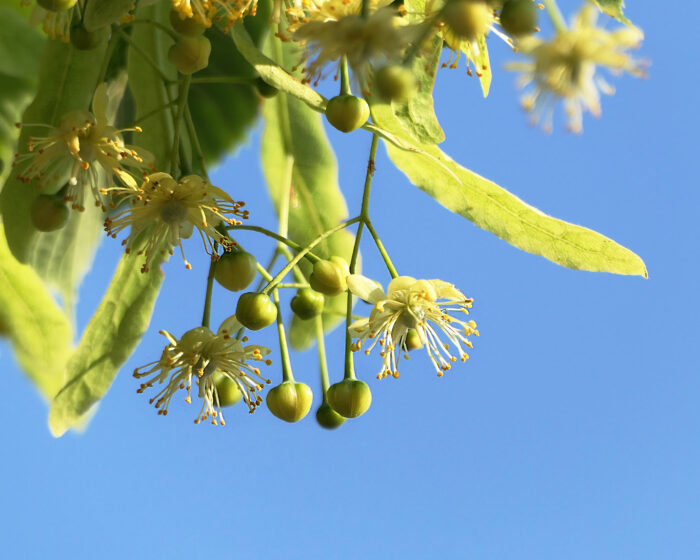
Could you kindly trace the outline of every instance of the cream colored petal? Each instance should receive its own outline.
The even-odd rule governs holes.
[[[231,335],[238,331],[242,326],[234,314],[229,317],[223,321],[218,330],[216,335],[221,335],[225,333]]]
[[[392,298],[393,294],[400,290],[404,290],[409,289],[416,282],[415,278],[408,276],[399,276],[399,277],[392,279],[388,287],[388,294],[389,298]]]
[[[356,274],[347,276],[347,285],[352,294],[366,301],[374,304],[386,298],[386,296],[381,285],[375,281],[368,278],[362,275]]]

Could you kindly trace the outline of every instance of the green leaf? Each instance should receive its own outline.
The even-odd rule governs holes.
[[[82,336],[79,346],[68,362],[66,373],[67,382],[53,400],[49,416],[49,427],[54,437],[59,437],[78,422],[85,413],[104,396],[111,385],[119,369],[128,358],[141,339],[149,323],[153,309],[163,278],[158,262],[153,262],[149,272],[142,274],[143,257],[135,254],[125,254],[119,264],[111,284]]]
[[[388,154],[392,161],[413,183],[445,207],[513,245],[527,252],[539,255],[568,268],[648,277],[644,262],[634,253],[595,231],[548,216],[494,183],[459,165],[437,147],[427,145],[415,146],[413,151],[404,150],[393,144],[387,143]],[[401,124],[386,105],[375,103],[372,107],[373,118],[380,125],[401,137]]]
[[[319,235],[347,218],[347,208],[338,184],[337,167],[334,154],[326,137],[320,117],[302,102],[284,93],[280,94],[265,103],[263,109],[265,124],[261,149],[262,166],[270,195],[279,214],[284,205],[282,199],[287,191],[288,165],[292,165],[288,231],[289,237],[303,246]],[[323,257],[338,255],[349,261],[352,251],[354,238],[348,231],[339,231],[315,248],[313,252]],[[294,316],[290,330],[290,344],[296,349],[305,349],[314,341],[314,321],[303,321]],[[326,298],[323,318],[325,330],[330,330],[342,320],[346,305],[346,295]],[[275,58],[287,64],[294,55],[289,47],[274,39],[270,45],[275,51]],[[311,273],[307,267],[305,274]]]
[[[71,352],[72,330],[69,320],[51,297],[38,275],[30,266],[19,263],[12,255],[6,243],[3,228],[0,222],[0,305],[0,327],[9,338],[19,365],[47,400],[51,399],[63,384],[66,361]]]
[[[158,110],[177,100],[177,86],[164,84],[153,65],[160,69],[167,80],[177,80],[177,69],[168,61],[167,52],[173,41],[168,35],[148,25],[134,25],[131,35],[131,44],[127,55],[128,84],[133,96],[137,118],[147,115],[152,115],[138,122],[144,131],[134,136],[134,143],[147,149],[155,156],[155,167],[160,171],[169,171],[170,154],[174,132],[174,107]],[[169,16],[170,8],[167,3],[161,2],[155,5],[137,7],[136,17],[140,19],[150,19],[169,26]]]
[[[213,45],[208,67],[197,73],[189,93],[189,104],[204,156],[207,163],[214,163],[245,139],[247,131],[257,119],[259,115],[260,99],[251,81],[256,77],[256,72],[240,53],[229,37],[213,25],[206,34]],[[256,17],[245,17],[245,23],[250,32],[255,45],[265,31],[269,15],[269,11],[259,9]],[[233,80],[244,80],[240,83],[197,83],[197,80],[215,79],[220,77],[229,78]],[[260,9],[270,5],[267,2],[259,5]]]
[[[47,41],[47,45],[41,60],[39,75],[39,87],[35,98],[24,114],[22,121],[26,123],[40,123],[56,125],[63,114],[75,109],[88,109],[96,86],[100,64],[104,55],[105,47],[104,42],[92,51],[78,51],[68,44],[57,41]],[[14,256],[21,262],[29,262],[33,244],[37,243],[36,237],[45,235],[38,232],[31,223],[29,213],[31,202],[40,193],[36,183],[25,184],[18,179],[16,174],[11,174],[5,184],[0,197],[0,207],[2,211],[8,244]],[[22,128],[19,141],[20,151],[25,151],[28,137],[37,131],[31,127]],[[55,191],[63,185],[57,181],[54,186]],[[85,248],[78,244],[75,249],[84,252]],[[56,248],[59,252],[64,249]]]
[[[316,111],[324,112],[327,100],[315,91],[290,74],[271,59],[260,51],[254,43],[242,23],[238,22],[231,29],[231,34],[235,44],[240,52],[266,82],[304,102]]]
[[[95,31],[100,28],[115,22],[121,17],[127,14],[134,4],[133,0],[89,0],[85,8],[83,24],[88,31]]]
[[[443,42],[440,37],[434,35],[429,49],[425,50],[421,56],[412,57],[411,70],[416,82],[417,90],[408,100],[401,102],[392,102],[392,108],[412,138],[420,143],[431,144],[436,144],[444,141],[445,137],[434,110],[433,90],[436,76],[440,63]],[[418,23],[424,21],[425,8],[426,0],[406,0],[405,5],[409,22]]]
[[[623,11],[625,4],[624,0],[588,0],[593,4],[598,7],[599,10],[626,25],[633,28],[638,29],[631,21],[624,16]]]

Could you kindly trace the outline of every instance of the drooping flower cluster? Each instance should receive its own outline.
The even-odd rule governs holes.
[[[237,386],[251,413],[263,402],[258,393],[270,380],[262,377],[260,370],[249,362],[262,362],[269,366],[272,362],[263,358],[271,351],[267,348],[255,345],[242,346],[247,339],[238,340],[230,337],[225,330],[215,334],[206,327],[198,327],[188,331],[178,340],[166,331],[159,331],[169,340],[159,360],[136,369],[132,375],[137,378],[149,377],[136,392],[142,393],[156,384],[167,384],[150,401],[161,415],[166,415],[173,396],[180,390],[186,390],[185,402],[191,403],[193,382],[197,396],[203,403],[195,420],[195,424],[210,419],[213,424],[225,425],[215,381],[215,374],[226,377]]]
[[[76,5],[64,10],[54,11],[48,10],[36,4],[30,17],[30,23],[33,25],[41,24],[44,31],[51,39],[57,39],[67,43],[70,39],[70,30],[76,8]],[[23,4],[29,4],[30,0],[23,0]]]
[[[596,117],[601,114],[600,93],[612,94],[615,90],[598,71],[598,67],[604,67],[615,73],[627,72],[638,77],[645,77],[645,62],[631,57],[626,51],[639,46],[643,36],[637,29],[626,27],[611,32],[596,26],[598,12],[593,6],[585,5],[573,21],[570,29],[561,31],[550,41],[544,41],[536,37],[527,37],[518,42],[519,51],[530,58],[530,62],[511,64],[508,69],[524,72],[519,81],[522,87],[532,86],[522,98],[523,107],[532,113],[532,123],[541,122],[544,129],[551,131],[554,108],[557,100],[562,98],[569,121],[568,126],[572,132],[581,132],[583,113],[587,111]]]
[[[158,172],[146,177],[140,187],[129,174],[123,173],[119,175],[126,186],[105,189],[105,194],[110,193],[121,203],[133,203],[112,217],[105,219],[105,229],[108,235],[115,238],[123,229],[130,228],[129,236],[123,242],[128,253],[134,250],[146,257],[141,271],[147,272],[152,259],[160,252],[173,254],[173,248],[179,246],[187,269],[191,268],[185,257],[181,242],[183,238],[189,238],[195,228],[199,231],[208,253],[213,254],[215,242],[229,249],[233,242],[224,234],[216,229],[219,225],[233,225],[242,223],[229,215],[247,219],[249,211],[243,210],[244,202],[233,201],[227,193],[197,175],[186,176],[177,181],[166,173]]]
[[[451,364],[457,360],[466,361],[469,357],[463,347],[472,348],[469,336],[479,334],[475,322],[451,316],[451,312],[467,313],[473,302],[451,284],[440,280],[418,280],[404,275],[391,280],[386,294],[379,284],[361,275],[350,275],[347,280],[348,287],[353,294],[374,305],[369,318],[359,319],[349,327],[351,336],[358,339],[353,346],[354,351],[360,350],[366,341],[371,340],[370,346],[364,350],[367,355],[379,341],[381,348],[382,368],[377,377],[381,379],[389,375],[399,377],[398,364],[400,352],[408,350],[407,342],[411,332],[415,331],[439,376],[451,368]],[[442,331],[448,342],[442,342],[437,330]]]
[[[311,0],[303,2],[300,6],[286,10],[290,23],[288,29],[292,39],[307,47],[302,59],[304,67],[305,82],[317,84],[320,79],[326,77],[329,67],[335,73],[342,57],[346,58],[355,79],[362,89],[366,89],[371,77],[371,66],[399,60],[407,46],[416,39],[418,27],[407,23],[394,8],[387,7],[392,0],[370,0],[367,17],[361,17],[362,0]],[[289,38],[283,34],[282,39]]]
[[[257,0],[172,0],[173,8],[178,14],[181,19],[193,19],[199,23],[207,27],[211,26],[213,22],[219,22],[226,30],[245,15],[255,15],[257,10]]]
[[[49,130],[46,136],[29,136],[27,143],[29,152],[16,155],[13,165],[20,168],[18,178],[26,183],[36,180],[40,188],[68,178],[68,187],[64,199],[71,202],[74,209],[84,210],[85,189],[90,189],[96,205],[104,208],[100,191],[105,182],[111,182],[114,173],[122,175],[134,174],[140,175],[151,165],[152,156],[141,148],[124,144],[122,134],[127,131],[140,131],[140,128],[117,129],[108,122],[107,113],[109,100],[107,83],[103,83],[96,89],[92,104],[92,112],[85,110],[75,110],[63,115],[57,127],[41,124],[25,124],[21,126],[41,127]],[[107,177],[102,181],[99,173],[104,173]]]

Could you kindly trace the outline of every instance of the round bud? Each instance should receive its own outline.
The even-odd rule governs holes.
[[[99,31],[88,31],[82,24],[77,24],[72,26],[70,32],[70,43],[77,49],[83,51],[93,50],[99,43],[101,38]]]
[[[254,84],[258,92],[262,97],[267,98],[271,98],[275,96],[279,93],[279,90],[275,87],[265,82],[262,78],[258,77],[255,81]]]
[[[531,34],[536,30],[538,23],[538,9],[533,0],[507,0],[503,6],[500,15],[500,25],[510,35],[517,36]]]
[[[356,130],[366,123],[370,115],[369,107],[367,103],[364,99],[348,94],[343,94],[330,99],[327,104],[325,114],[328,121],[332,126],[341,131],[346,133]]]
[[[232,406],[241,400],[242,394],[237,384],[227,377],[222,375],[217,375],[215,378],[215,384],[220,406],[225,407]]]
[[[330,261],[340,267],[345,279],[350,273],[348,262],[342,257],[334,255],[330,257]]]
[[[30,207],[30,216],[32,223],[37,230],[44,232],[49,232],[57,230],[63,227],[67,222],[69,215],[69,210],[65,203],[58,197],[54,195],[39,195],[32,203]]]
[[[277,417],[287,422],[293,423],[299,421],[308,414],[313,400],[313,394],[308,385],[298,382],[286,381],[271,389],[267,394],[266,399],[266,403],[270,411]]]
[[[345,423],[346,419],[335,411],[329,404],[325,403],[316,410],[316,419],[318,424],[322,427],[331,430],[339,427]]]
[[[369,409],[372,399],[371,391],[368,385],[362,381],[354,379],[346,379],[330,386],[327,392],[327,399],[332,408],[342,416],[346,418],[354,418],[363,414]]]
[[[202,35],[206,29],[206,26],[200,23],[193,18],[188,18],[182,19],[176,10],[171,10],[170,15],[170,22],[173,29],[179,34],[191,37],[196,37]]]
[[[77,0],[37,0],[37,4],[43,8],[47,10],[55,12],[68,10],[77,4]]]
[[[314,290],[328,296],[334,296],[344,292],[347,288],[346,280],[348,272],[343,266],[331,260],[322,260],[314,263],[313,270],[309,280],[311,287]]]
[[[202,36],[191,37],[185,36],[181,36],[174,45],[171,46],[168,52],[168,60],[183,74],[192,74],[208,66],[211,49],[211,43],[206,37]]]
[[[324,296],[318,292],[308,288],[304,288],[297,291],[297,294],[291,299],[290,306],[293,312],[300,318],[306,320],[314,318],[323,311],[324,303]]]
[[[230,291],[239,291],[248,287],[253,281],[257,274],[257,262],[254,256],[244,251],[238,251],[234,252],[225,252],[216,263],[214,272],[214,276],[218,283]]]
[[[375,75],[374,80],[378,93],[385,99],[392,101],[403,101],[407,99],[414,93],[416,86],[415,77],[409,69],[403,66],[397,65],[383,66]]]
[[[404,342],[406,350],[410,351],[422,348],[423,346],[417,331],[414,329],[410,329],[407,334]]]
[[[442,11],[442,18],[445,23],[453,33],[462,38],[473,41],[487,33],[493,20],[493,10],[484,0],[449,0]]]
[[[267,295],[261,293],[249,292],[241,295],[237,303],[235,316],[241,324],[248,329],[256,331],[268,326],[276,320],[277,314],[277,310],[275,305]]]

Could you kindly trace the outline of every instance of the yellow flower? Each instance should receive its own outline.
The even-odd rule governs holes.
[[[462,347],[472,348],[469,335],[479,335],[475,322],[450,316],[450,312],[462,312],[467,315],[473,301],[449,283],[439,280],[418,280],[405,275],[391,280],[386,294],[379,284],[361,275],[350,275],[347,280],[348,287],[353,294],[374,305],[369,317],[355,321],[349,328],[351,336],[358,339],[353,346],[354,351],[360,350],[366,340],[372,340],[371,345],[364,351],[367,355],[379,341],[383,360],[378,379],[391,375],[399,377],[397,352],[408,351],[407,341],[410,332],[415,330],[439,376],[451,368],[451,364],[457,360],[466,361],[469,357]],[[448,343],[443,342],[438,333],[439,329],[447,339]],[[450,344],[454,347],[455,351],[450,350]]]
[[[179,15],[181,19],[187,19],[191,18],[199,23],[208,27],[214,22],[220,22],[226,30],[245,15],[255,15],[257,10],[257,0],[172,0],[173,8]]]
[[[52,11],[45,9],[37,4],[30,15],[30,25],[36,25],[41,23],[44,31],[51,39],[58,39],[64,42],[69,42],[70,38],[70,30],[76,6],[74,6],[66,10]],[[22,1],[23,4],[29,3]]]
[[[180,247],[186,267],[191,268],[184,255],[181,240],[190,236],[195,228],[200,232],[207,252],[214,254],[214,243],[218,243],[227,248],[231,247],[233,241],[215,229],[220,225],[233,225],[242,223],[225,215],[236,216],[246,219],[248,215],[247,210],[241,210],[245,203],[233,201],[228,194],[197,175],[189,175],[177,181],[168,174],[159,172],[147,176],[140,187],[128,173],[118,173],[125,186],[105,189],[104,194],[111,193],[122,203],[132,202],[131,206],[105,220],[105,229],[108,235],[114,238],[123,230],[130,226],[129,236],[123,242],[128,253],[136,248],[137,254],[146,256],[142,271],[147,273],[151,261],[158,251],[164,252],[167,246],[171,255],[174,247]]]
[[[107,84],[103,83],[97,89],[93,97],[92,112],[85,110],[75,110],[63,115],[57,127],[40,124],[26,124],[17,126],[43,127],[49,129],[47,136],[31,136],[28,140],[28,153],[17,154],[13,165],[28,164],[18,173],[18,178],[27,183],[36,179],[40,188],[64,180],[68,174],[68,187],[65,200],[72,202],[73,209],[84,210],[84,195],[86,187],[90,188],[96,205],[104,208],[100,194],[100,182],[104,183],[99,170],[104,171],[110,182],[114,173],[127,172],[142,175],[144,169],[150,165],[151,156],[143,149],[124,144],[121,134],[127,131],[140,131],[141,128],[117,129],[109,124],[107,117],[107,108],[110,103]]]
[[[545,130],[551,131],[554,109],[557,99],[562,98],[569,121],[567,126],[572,132],[581,133],[583,113],[587,111],[597,118],[601,114],[600,93],[613,94],[615,89],[599,74],[598,67],[606,67],[614,73],[627,72],[638,77],[645,77],[645,62],[631,57],[624,51],[638,47],[643,37],[640,31],[628,27],[610,31],[596,26],[598,11],[592,6],[586,4],[575,18],[570,29],[561,31],[550,41],[543,41],[534,37],[526,37],[518,43],[519,52],[531,58],[529,62],[509,65],[509,69],[523,72],[520,81],[521,87],[532,86],[522,98],[523,107],[532,113],[533,125],[540,121]]]
[[[491,31],[511,46],[512,40],[501,32],[496,26],[498,19],[494,10],[485,0],[428,0],[425,11],[426,21],[435,25],[451,52],[449,59],[441,66],[456,69],[463,53],[466,58],[467,74],[471,76],[475,73],[480,79],[485,72],[491,71],[486,41],[487,36]],[[489,90],[487,85],[485,91]]]
[[[215,374],[228,378],[237,386],[251,413],[262,403],[262,398],[257,394],[270,380],[262,377],[260,370],[249,363],[259,361],[268,365],[272,362],[263,358],[271,351],[267,348],[255,345],[242,346],[247,339],[238,340],[230,337],[225,330],[215,334],[206,327],[198,327],[188,331],[178,340],[166,331],[159,331],[169,341],[159,360],[136,369],[133,374],[136,379],[151,376],[142,383],[137,392],[141,393],[157,384],[167,383],[150,401],[161,415],[167,415],[171,399],[178,390],[186,390],[186,402],[191,403],[193,380],[196,387],[196,396],[202,400],[202,407],[196,418],[195,423],[211,418],[212,425],[225,424],[215,383]]]
[[[417,26],[409,25],[394,8],[382,7],[392,3],[388,0],[378,0],[370,3],[370,9],[367,18],[360,15],[362,2],[358,0],[330,0],[323,2],[304,2],[301,7],[288,10],[290,36],[280,35],[283,40],[291,38],[307,48],[301,60],[304,66],[305,82],[317,84],[319,80],[326,76],[326,68],[332,66],[335,72],[341,57],[345,56],[355,79],[363,90],[367,88],[371,74],[371,64],[379,64],[399,60],[406,47],[416,38]]]

